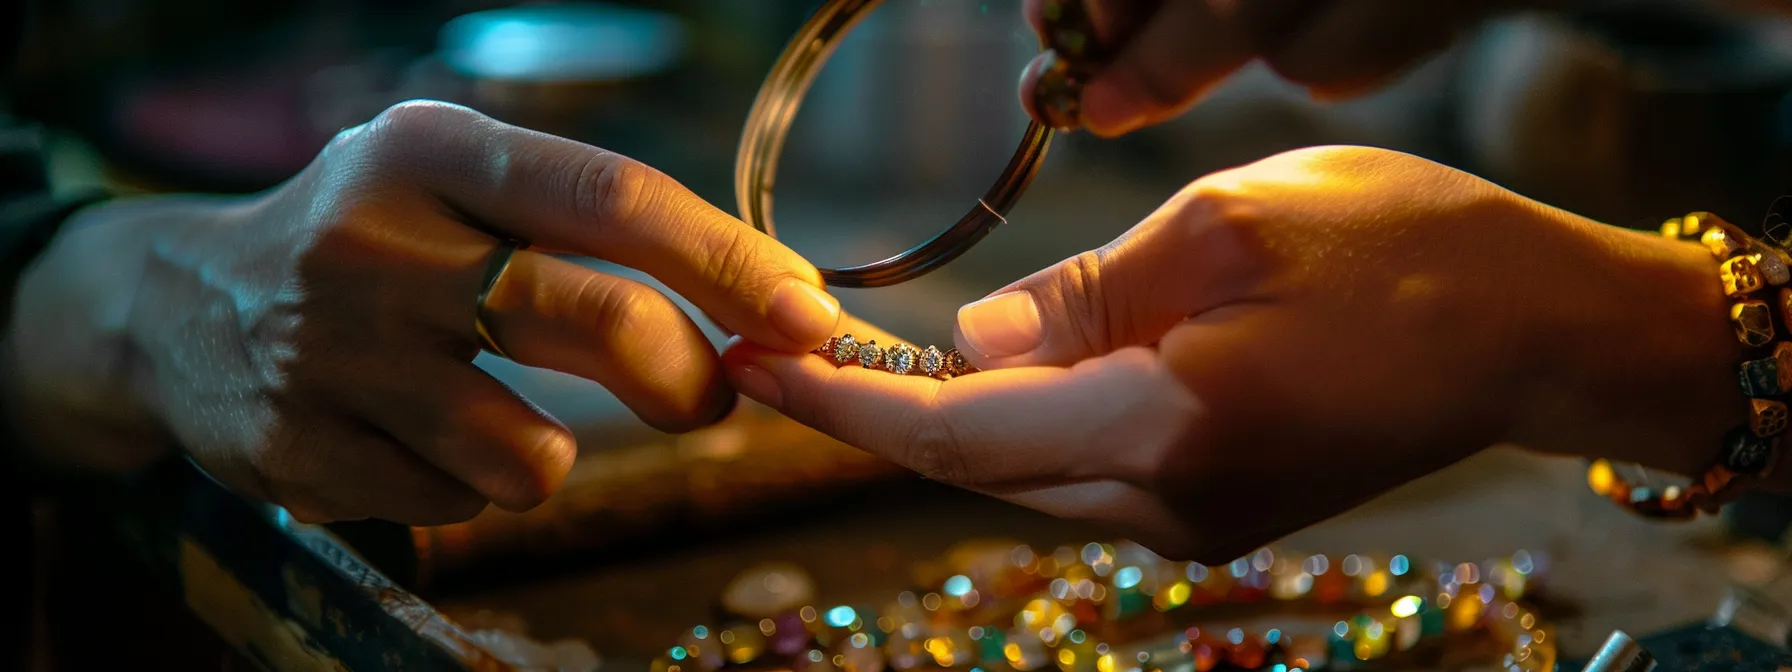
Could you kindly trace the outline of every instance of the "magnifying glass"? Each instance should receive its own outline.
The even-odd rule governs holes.
[[[741,219],[761,231],[776,236],[772,210],[773,194],[780,162],[800,105],[837,47],[881,5],[884,0],[825,0],[783,51],[761,89],[750,112],[737,155],[734,185]],[[819,269],[826,284],[842,288],[885,287],[918,278],[958,258],[1003,223],[1039,171],[1053,137],[1053,127],[1031,118],[1020,135],[1017,146],[993,183],[956,222],[914,246],[881,260],[843,267]],[[1080,0],[1045,0],[1043,7],[1044,46],[1058,56],[1043,76],[1040,91],[1080,86],[1086,75],[1105,59],[1095,52],[1093,29]],[[1061,103],[1046,103],[1044,95],[1035,112],[1063,128],[1072,124],[1077,112]],[[963,3],[961,9],[988,15],[991,3]],[[1017,2],[1012,4],[1010,21],[1024,27]],[[1075,101],[1077,96],[1055,95],[1050,101]],[[965,68],[991,67],[987,63],[963,62]]]

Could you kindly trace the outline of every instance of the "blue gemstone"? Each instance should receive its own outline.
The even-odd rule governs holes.
[[[1742,392],[1746,396],[1758,398],[1777,396],[1783,392],[1779,389],[1776,359],[1771,358],[1744,361],[1739,367],[1739,381]]]

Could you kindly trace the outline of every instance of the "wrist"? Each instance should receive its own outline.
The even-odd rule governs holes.
[[[149,198],[120,201],[92,207],[73,216],[41,256],[24,270],[16,289],[4,350],[6,408],[25,451],[47,465],[115,472],[139,468],[169,454],[174,446],[160,420],[152,370],[129,329],[151,244],[163,229],[213,218],[217,208],[197,199]]]
[[[1748,355],[1728,321],[1729,304],[1718,282],[1718,265],[1703,247],[1654,235],[1608,227],[1560,212],[1566,245],[1559,300],[1543,302],[1532,345],[1546,355],[1511,437],[1513,442],[1543,451],[1633,463],[1668,472],[1696,477],[1717,459],[1726,432],[1747,422],[1745,399],[1737,385],[1737,365]]]

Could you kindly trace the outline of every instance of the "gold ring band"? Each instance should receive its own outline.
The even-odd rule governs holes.
[[[475,331],[482,349],[492,354],[509,359],[509,355],[505,351],[495,340],[488,325],[489,320],[487,303],[493,290],[503,275],[516,251],[527,248],[527,243],[511,239],[505,239],[500,241],[493,251],[487,265],[482,281],[481,289],[476,298]]]
[[[874,339],[861,343],[851,333],[830,338],[813,352],[841,366],[857,365],[863,368],[884,371],[899,375],[916,375],[945,380],[979,371],[955,348],[943,351],[931,345],[922,350],[904,342],[882,347]]]

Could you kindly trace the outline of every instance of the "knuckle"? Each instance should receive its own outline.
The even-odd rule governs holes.
[[[660,177],[656,170],[638,161],[608,151],[597,151],[587,159],[578,171],[575,210],[583,219],[597,225],[627,225],[635,221],[654,197]]]
[[[1125,324],[1118,324],[1111,317],[1125,311],[1115,312],[1109,304],[1111,298],[1103,293],[1102,279],[1103,251],[1094,250],[1081,253],[1064,262],[1058,275],[1059,291],[1065,302],[1068,314],[1082,318],[1070,321],[1077,337],[1090,352],[1108,352],[1115,343],[1130,342],[1130,328]]]
[[[763,250],[757,237],[745,229],[728,229],[722,234],[725,238],[716,242],[702,268],[702,277],[709,278],[718,289],[729,292],[739,289],[750,275],[750,270],[758,266],[763,257]]]
[[[480,117],[477,113],[465,107],[437,101],[423,100],[412,100],[398,103],[382,111],[369,125],[370,136],[389,142],[409,144],[429,142],[446,127],[469,122]]]
[[[665,313],[664,302],[654,301],[648,290],[636,285],[606,281],[602,276],[592,274],[572,293],[574,305],[568,308],[571,315],[584,315],[587,321],[587,329],[599,343],[612,342],[633,335],[652,332]]]
[[[1238,176],[1226,176],[1232,179],[1219,179],[1204,178],[1191,184],[1178,195],[1176,222],[1180,227],[1188,249],[1205,249],[1235,251],[1258,250],[1265,245],[1271,217],[1266,206]]]
[[[952,427],[939,413],[922,413],[909,420],[902,445],[906,446],[904,453],[908,466],[927,478],[945,483],[957,485],[972,485],[976,472],[970,464]]]

